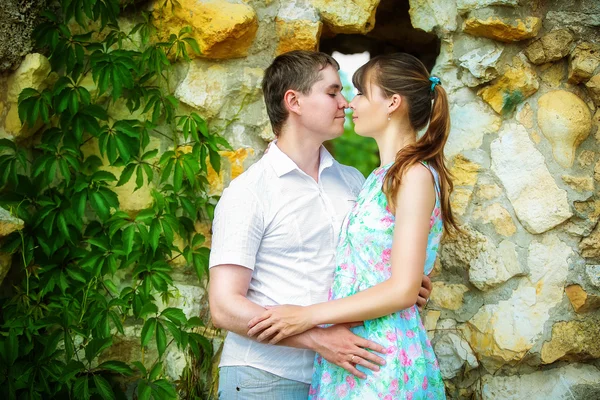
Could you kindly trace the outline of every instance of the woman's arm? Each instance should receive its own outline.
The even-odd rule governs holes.
[[[261,341],[273,336],[269,343],[275,343],[284,338],[304,331],[320,324],[333,324],[374,319],[415,305],[421,284],[427,244],[430,227],[430,219],[435,203],[435,191],[431,172],[421,164],[413,166],[407,171],[397,194],[396,219],[391,255],[392,273],[390,279],[351,296],[306,307],[292,306],[283,306],[271,308],[261,316],[250,321],[248,335],[253,336],[261,332],[257,339]]]

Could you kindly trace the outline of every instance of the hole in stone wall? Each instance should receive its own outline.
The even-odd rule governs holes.
[[[334,35],[324,27],[320,42],[320,51],[333,55],[340,64],[341,69],[340,74],[345,88],[344,93],[349,101],[354,95],[351,79],[355,69],[372,57],[382,54],[401,52],[409,53],[420,59],[430,72],[440,51],[440,40],[436,35],[412,28],[409,13],[409,3],[395,0],[382,0],[377,10],[375,27],[365,35],[355,34],[342,34]],[[345,131],[342,137],[326,143],[327,148],[341,163],[354,166],[366,175],[379,165],[379,157],[376,144],[373,139],[361,137],[355,134],[351,119],[347,119],[345,127]]]

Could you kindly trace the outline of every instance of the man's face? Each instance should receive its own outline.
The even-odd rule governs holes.
[[[348,107],[348,102],[341,93],[342,87],[341,81],[337,71],[333,66],[329,65],[320,72],[321,79],[316,82],[312,87],[310,93],[307,95],[300,93],[298,100],[301,112],[300,121],[307,131],[314,133],[320,140],[324,141],[336,138],[343,134],[345,117],[344,109]]]

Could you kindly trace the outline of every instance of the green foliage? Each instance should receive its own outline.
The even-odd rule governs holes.
[[[19,94],[19,116],[28,126],[42,125],[33,149],[6,139],[0,140],[0,203],[26,222],[24,229],[5,238],[1,251],[13,253],[13,271],[19,271],[9,296],[3,299],[0,323],[0,391],[4,399],[81,398],[111,399],[124,398],[124,387],[134,383],[138,399],[169,399],[177,397],[175,386],[165,378],[164,364],[168,349],[175,346],[199,359],[205,372],[210,366],[211,342],[197,331],[203,324],[199,317],[187,318],[182,309],[164,306],[176,296],[171,261],[184,256],[191,272],[203,283],[207,274],[209,248],[204,247],[205,238],[194,229],[195,220],[212,218],[216,199],[207,196],[207,159],[214,170],[220,171],[219,149],[231,148],[223,138],[211,132],[205,120],[197,114],[178,115],[179,104],[168,88],[172,60],[189,60],[189,51],[200,51],[188,28],[164,41],[155,38],[156,30],[149,15],[129,32],[121,31],[117,20],[120,10],[117,0],[61,0],[62,15],[48,14],[34,34],[38,46],[47,52],[53,71],[59,76],[55,83],[43,91],[27,88]],[[122,211],[114,188],[125,184],[135,178],[135,190],[153,181],[153,206],[134,214]],[[140,346],[141,360],[118,360],[108,351],[133,323],[141,325]],[[130,119],[112,119],[108,111],[120,100],[132,115]],[[168,139],[169,147],[163,154],[150,146],[152,135]],[[92,76],[96,91],[82,84],[84,77]],[[91,20],[100,29],[81,34]],[[189,387],[177,387],[184,396],[194,398]],[[157,359],[150,359],[148,348],[156,348]],[[133,113],[150,116],[145,120],[134,119]],[[114,175],[107,167],[117,167],[121,174]],[[131,39],[139,34],[140,44]],[[178,3],[173,1],[165,6],[175,7]]]

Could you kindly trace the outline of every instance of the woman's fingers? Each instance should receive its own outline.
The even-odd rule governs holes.
[[[268,344],[273,344],[273,345],[284,339],[288,337],[289,336],[285,335],[281,332],[280,332],[268,342],[270,343]]]
[[[262,314],[262,315],[252,318],[248,323],[248,328],[251,328],[258,323],[267,319],[271,316],[271,315],[272,314],[267,311]]]
[[[256,339],[257,341],[262,342],[270,338],[276,334],[278,333],[278,328],[274,327],[276,326],[272,326],[262,332]]]
[[[251,337],[256,335],[263,331],[271,326],[272,326],[273,322],[269,319],[264,319],[257,323],[250,329],[248,331],[247,335]]]

